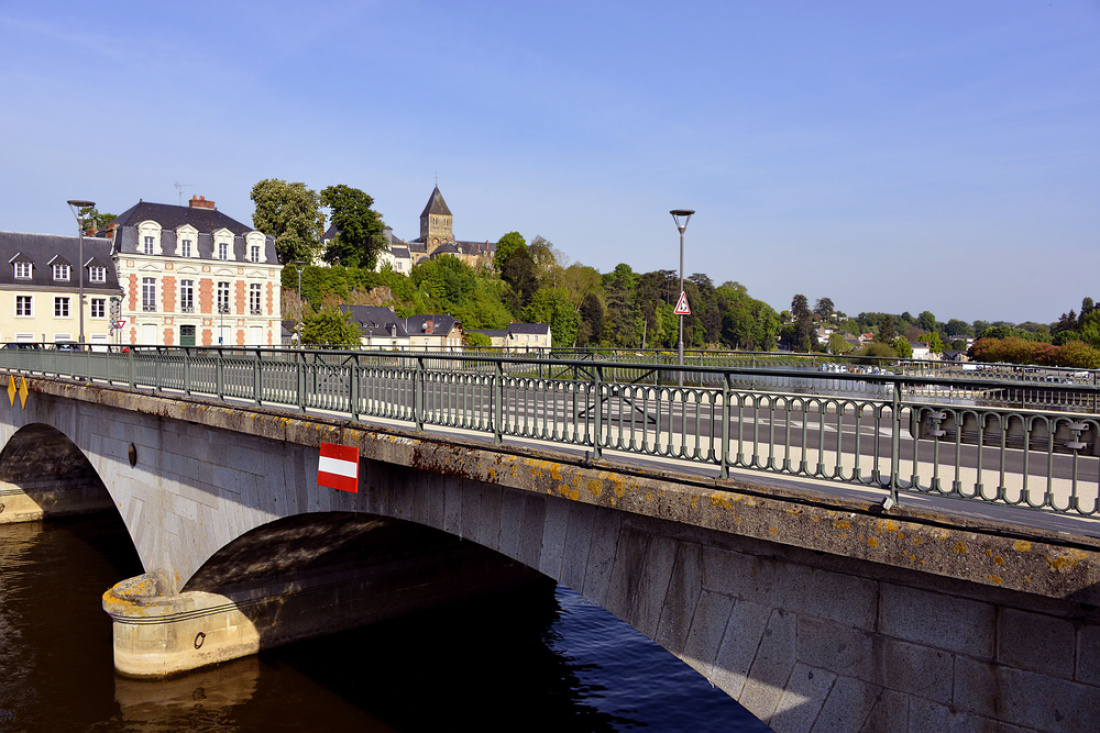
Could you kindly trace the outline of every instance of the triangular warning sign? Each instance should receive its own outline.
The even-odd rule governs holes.
[[[680,296],[674,311],[675,315],[690,315],[690,310],[685,292],[681,292]]]

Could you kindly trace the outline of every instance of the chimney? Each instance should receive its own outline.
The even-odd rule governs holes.
[[[207,201],[204,196],[193,196],[190,200],[189,204],[191,208],[215,210],[216,206],[214,201]]]
[[[432,320],[428,320],[425,324],[426,332],[431,335],[434,331],[434,323]]]

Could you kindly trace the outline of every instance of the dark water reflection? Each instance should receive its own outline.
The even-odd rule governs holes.
[[[737,704],[666,652],[572,591],[549,584],[289,646],[172,680],[138,681],[116,677],[111,670],[110,622],[100,605],[100,594],[116,581],[142,572],[127,535],[115,516],[0,526],[0,683],[0,731],[178,732],[183,731],[386,731],[495,730],[611,731],[647,729],[661,731],[768,731]]]

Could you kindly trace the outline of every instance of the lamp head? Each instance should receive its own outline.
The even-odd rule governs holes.
[[[694,210],[679,209],[670,211],[670,213],[673,217],[677,228],[682,235],[685,231],[691,216],[695,213]]]

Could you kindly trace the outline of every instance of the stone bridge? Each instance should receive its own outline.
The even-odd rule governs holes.
[[[1080,731],[1100,729],[1100,543],[1094,538],[901,506],[885,512],[872,500],[845,499],[764,478],[709,479],[515,446],[497,446],[456,435],[418,433],[342,420],[44,378],[27,380],[27,400],[0,408],[0,521],[17,521],[111,506],[122,516],[147,572],[106,592],[103,605],[114,620],[116,666],[124,675],[160,676],[212,664],[287,641],[351,626],[540,574],[572,587],[674,653],[780,733],[803,731]],[[316,484],[320,442],[357,446],[360,458],[358,493],[339,492]]]

